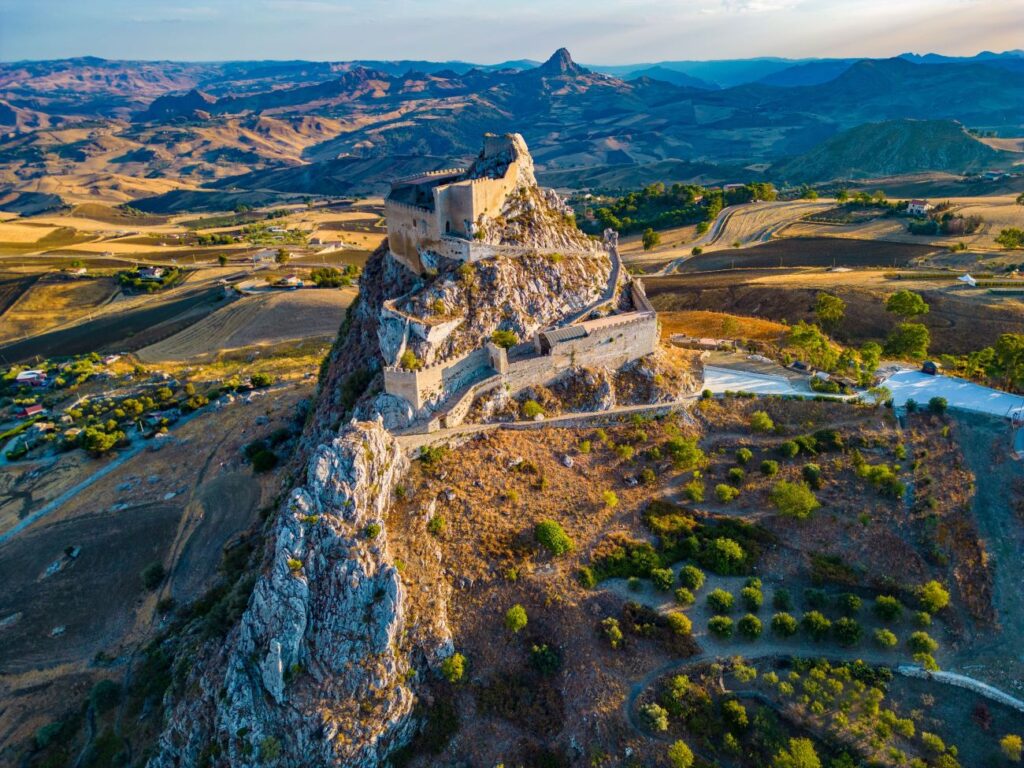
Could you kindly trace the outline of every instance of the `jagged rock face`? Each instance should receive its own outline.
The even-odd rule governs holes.
[[[321,377],[319,397],[316,404],[311,430],[305,434],[298,461],[304,463],[314,448],[336,432],[345,416],[346,394],[351,392],[350,379],[364,371],[371,373],[377,373],[385,361],[381,354],[381,315],[384,301],[406,293],[421,283],[416,276],[392,258],[385,244],[376,250],[367,261],[360,279],[358,299],[351,309]],[[379,378],[364,383],[357,395],[372,394],[381,389]],[[372,418],[372,411],[362,411],[364,418]]]
[[[556,323],[594,302],[606,289],[611,268],[610,260],[605,252],[591,253],[568,253],[558,257],[535,255],[498,257],[448,270],[399,302],[399,309],[406,315],[422,319],[433,328],[443,330],[424,337],[414,333],[408,334],[408,347],[427,365],[440,362],[479,347],[496,330],[511,330],[522,342],[528,341],[537,330]],[[385,320],[385,324],[393,324],[395,335],[402,327],[399,320]]]
[[[573,412],[589,412],[609,409],[616,406],[616,398],[612,376],[606,368],[594,369],[577,366],[566,371],[550,388],[561,403],[563,410]]]
[[[614,383],[617,401],[621,405],[671,403],[687,393],[696,391],[699,387],[693,371],[671,351],[661,349],[656,352],[628,363],[615,372]]]
[[[276,522],[268,566],[258,581],[243,618],[216,658],[194,671],[189,689],[201,691],[176,704],[150,768],[193,767],[211,744],[219,745],[218,765],[347,766],[366,768],[380,765],[389,750],[408,736],[413,696],[404,682],[407,662],[399,640],[405,628],[401,580],[388,555],[386,530],[371,538],[366,533],[369,524],[381,525],[392,491],[408,467],[408,460],[379,422],[349,425],[336,439],[317,448],[310,462],[305,485],[292,491]],[[279,760],[259,753],[271,751],[274,744],[281,748]]]

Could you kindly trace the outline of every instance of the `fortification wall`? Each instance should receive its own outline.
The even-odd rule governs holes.
[[[385,213],[387,221],[388,245],[392,254],[408,266],[414,265],[413,270],[419,272],[419,244],[425,241],[438,239],[439,235],[436,229],[436,220],[431,212],[418,207],[389,200],[385,202]]]
[[[490,364],[490,352],[485,348],[479,348],[454,361],[448,361],[423,368],[417,371],[408,371],[395,368],[385,368],[384,373],[385,392],[403,397],[418,411],[429,405],[436,404],[451,394],[467,386],[475,380],[493,371]]]

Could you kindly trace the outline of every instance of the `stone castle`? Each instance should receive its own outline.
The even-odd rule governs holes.
[[[482,336],[477,347],[458,356],[414,369],[398,365],[400,354],[418,338],[427,342],[461,324],[462,318],[432,324],[397,311],[398,300],[386,304],[382,317],[401,329],[401,339],[381,337],[382,354],[389,363],[384,370],[385,393],[407,403],[406,421],[427,432],[461,424],[477,397],[502,389],[513,395],[531,386],[549,385],[573,367],[614,369],[655,352],[658,340],[657,317],[638,280],[630,279],[621,268],[615,232],[607,231],[603,245],[560,223],[567,214],[557,194],[537,187],[527,146],[519,134],[487,135],[477,160],[467,169],[448,169],[395,180],[385,203],[390,256],[416,274],[429,277],[447,266],[542,253],[556,254],[585,253],[611,263],[606,286],[597,299],[545,326],[533,328],[532,340],[504,349]]]

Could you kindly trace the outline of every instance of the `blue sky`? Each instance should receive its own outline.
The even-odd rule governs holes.
[[[793,57],[886,56],[908,51],[969,55],[985,49],[1002,51],[1024,45],[1024,0],[605,0],[239,0],[0,0],[0,60],[54,58],[85,55],[119,58],[206,60],[245,59],[284,59],[345,60],[353,58],[459,60],[490,63],[519,58],[542,59],[564,44],[580,62],[611,64],[662,60],[741,58],[766,55]]]

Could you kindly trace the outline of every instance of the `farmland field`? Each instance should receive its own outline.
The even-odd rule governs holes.
[[[682,264],[681,272],[695,272],[738,268],[753,269],[780,267],[865,267],[904,266],[935,252],[936,248],[924,245],[820,237],[810,238],[789,238],[779,239],[745,249],[720,250],[693,257]]]
[[[253,346],[271,345],[288,340],[334,336],[347,308],[354,298],[355,290],[306,289],[258,296],[247,296],[209,315],[200,321],[166,339],[139,350],[138,357],[145,362],[183,361],[216,354],[221,351]]]
[[[110,301],[118,292],[116,281],[111,278],[68,280],[42,278],[22,293],[2,314],[3,323],[0,327],[0,343],[24,336],[43,332],[72,321],[81,319]],[[0,301],[0,312],[4,302]]]

